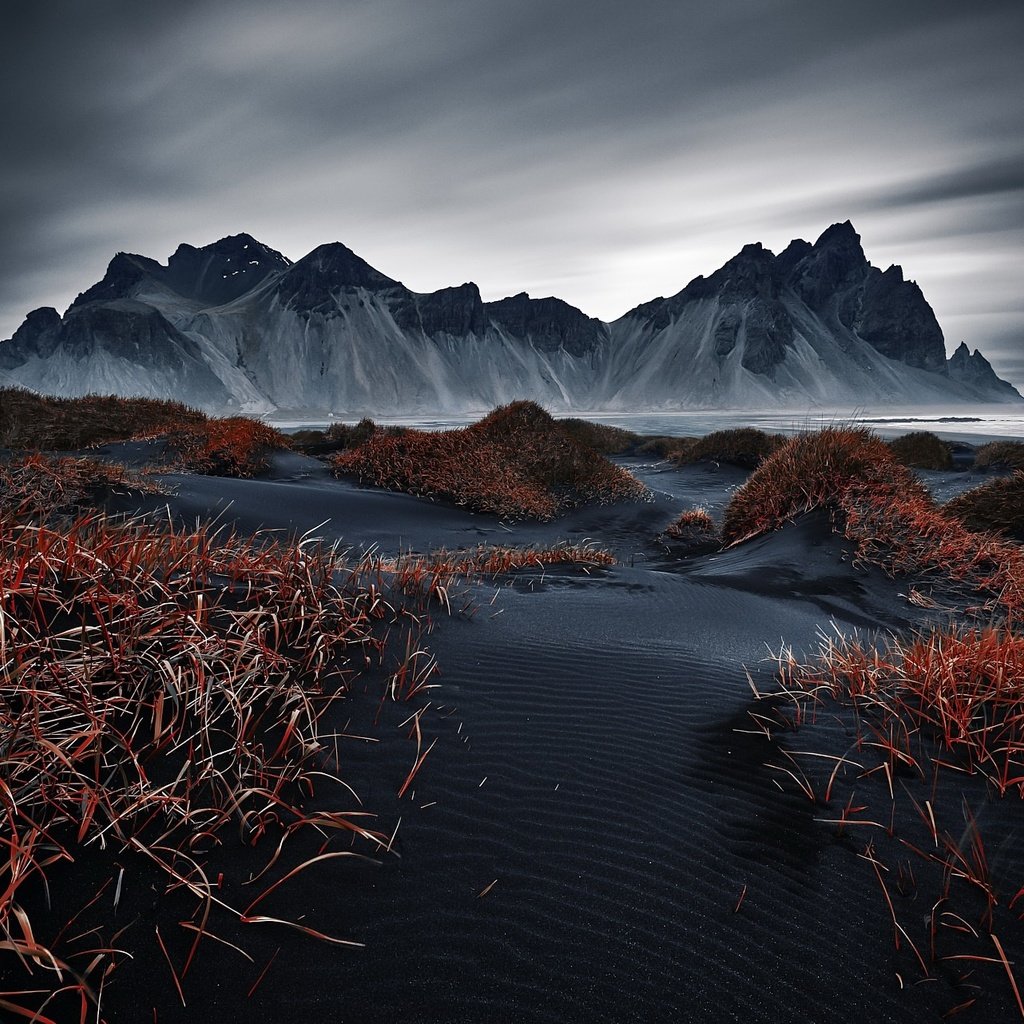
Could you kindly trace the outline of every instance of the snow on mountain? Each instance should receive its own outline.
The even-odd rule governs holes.
[[[898,403],[1021,401],[1019,393],[997,377],[984,357],[961,346],[947,362],[942,332],[920,290],[897,266],[882,272],[869,264],[850,223],[832,225],[814,244],[796,240],[778,256],[754,243],[707,278],[698,277],[673,297],[654,299],[606,325],[556,298],[533,299],[524,293],[486,304],[472,282],[426,294],[414,292],[372,267],[340,242],[323,245],[295,263],[246,234],[229,237],[202,248],[181,245],[164,266],[144,256],[119,253],[101,281],[79,296],[62,318],[52,309],[35,310],[0,351],[0,377],[50,394],[77,395],[93,392],[175,397],[213,411],[326,415],[456,414],[481,411],[518,398],[531,398],[557,411],[597,409],[766,408]]]

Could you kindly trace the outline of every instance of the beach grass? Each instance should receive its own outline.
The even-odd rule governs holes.
[[[93,395],[80,398],[61,398],[39,395],[23,388],[0,388],[0,447],[18,450],[72,451],[140,436],[149,436],[187,425],[201,424],[209,418],[204,413],[178,402],[164,400]]]
[[[676,452],[672,457],[681,464],[704,462],[727,463],[748,469],[754,469],[786,442],[785,435],[771,434],[755,428],[734,428],[710,433],[693,441]]]
[[[975,452],[974,465],[976,469],[1024,469],[1024,442],[1016,441],[994,441],[983,445]]]
[[[196,423],[181,425],[165,434],[171,461],[169,468],[175,471],[209,475],[247,478],[258,475],[267,469],[267,454],[271,451],[288,449],[291,445],[287,436],[260,421],[245,417],[208,418]]]
[[[728,544],[777,528],[801,514],[822,506],[830,510],[837,528],[857,545],[857,558],[878,565],[893,575],[933,577],[938,581],[962,586],[984,601],[983,610],[1004,616],[1012,623],[1024,615],[1024,550],[992,533],[975,533],[937,507],[923,484],[908,469],[897,462],[888,446],[865,429],[829,428],[792,439],[765,462],[732,497],[723,520],[723,537]]]
[[[557,420],[558,427],[579,444],[606,455],[626,453],[634,449],[644,439],[640,434],[622,428],[571,417]]]
[[[1024,471],[1018,469],[1012,475],[995,479],[981,486],[964,492],[946,503],[942,508],[944,514],[959,521],[968,529],[975,532],[993,531],[1019,542],[1024,542]]]
[[[458,579],[556,563],[592,568],[612,563],[611,555],[583,544],[530,549],[484,548],[388,560],[371,554],[354,561],[310,536],[291,543],[264,536],[242,538],[225,530],[176,528],[171,519],[111,518],[96,509],[111,488],[153,489],[151,481],[92,460],[29,455],[0,466],[0,892],[0,958],[6,978],[24,975],[24,984],[0,993],[0,1006],[21,1018],[59,1024],[71,1004],[97,1014],[103,986],[128,955],[111,920],[85,946],[75,945],[73,923],[97,897],[83,890],[67,905],[64,925],[49,935],[33,918],[34,892],[67,891],[65,880],[84,851],[109,860],[109,881],[116,876],[115,910],[123,879],[147,865],[173,890],[194,900],[183,958],[157,929],[155,940],[179,990],[203,940],[225,942],[215,921],[227,917],[235,926],[275,925],[338,945],[350,944],[343,934],[326,934],[294,917],[269,916],[261,905],[289,877],[338,857],[382,856],[390,846],[341,777],[330,711],[368,671],[382,674],[381,695],[402,702],[423,692],[436,668],[422,641],[427,606],[473,612],[458,590]],[[260,885],[246,893],[210,870],[201,851],[230,844],[233,838],[247,848],[265,850]],[[290,862],[281,853],[300,835],[318,837],[313,854]],[[309,801],[324,790],[334,798]]]
[[[949,446],[942,441],[937,435],[929,431],[914,431],[888,442],[889,446],[898,462],[912,468],[931,470],[944,470],[952,468],[953,462]]]
[[[663,531],[663,536],[674,542],[676,546],[703,550],[720,544],[721,538],[719,528],[708,511],[700,506],[683,512]]]
[[[445,501],[479,512],[490,513],[506,519],[551,519],[568,509],[586,504],[645,499],[647,490],[634,476],[568,435],[547,412],[532,402],[517,402],[499,408],[468,428],[433,432],[411,430],[398,434],[377,431],[357,449],[341,453],[332,460],[335,473],[353,475],[362,483]]]

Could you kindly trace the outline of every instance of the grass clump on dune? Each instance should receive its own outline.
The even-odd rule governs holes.
[[[0,446],[17,450],[75,450],[121,441],[165,437],[175,470],[205,474],[247,477],[255,475],[266,468],[265,452],[289,447],[287,436],[257,420],[244,417],[215,418],[177,402],[114,396],[89,396],[82,398],[51,398],[20,389],[0,389]]]
[[[676,457],[680,464],[711,461],[728,463],[753,470],[786,441],[782,435],[770,434],[755,428],[738,428],[713,432],[685,446]]]
[[[645,499],[648,491],[630,474],[569,436],[545,410],[530,401],[502,406],[477,423],[466,428],[435,432],[410,430],[397,435],[379,431],[358,448],[341,454],[332,461],[336,473],[355,475],[362,483],[450,501],[476,511],[491,513],[504,518],[532,518],[546,520],[580,504]]]
[[[971,590],[988,595],[989,604],[1013,618],[1024,614],[1024,554],[1018,546],[987,533],[974,533],[936,507],[924,485],[907,468],[896,462],[888,445],[864,429],[829,428],[792,439],[765,462],[734,495],[724,515],[723,539],[732,543],[777,528],[798,515],[822,506],[831,510],[838,529],[857,544],[857,556],[895,574],[930,574],[966,585]]]
[[[640,435],[622,428],[576,418],[564,418],[557,421],[558,426],[569,436],[580,444],[603,454],[620,454],[633,450],[642,439]]]
[[[671,459],[681,463],[686,452],[696,443],[696,439],[688,437],[648,436],[636,448],[636,455],[653,455],[661,459]]]
[[[721,544],[721,536],[716,523],[706,509],[699,507],[685,511],[663,531],[662,536],[672,542],[673,547],[696,551],[712,550]]]
[[[963,492],[941,508],[944,514],[961,522],[971,531],[994,531],[1024,543],[1024,471],[1017,470],[1011,476],[996,479],[979,487]]]
[[[725,537],[735,541],[775,528],[803,512],[822,507],[830,510],[836,527],[856,544],[857,557],[891,572],[958,584],[968,604],[999,625],[981,629],[956,625],[931,628],[907,639],[892,637],[878,644],[845,637],[825,641],[817,657],[797,658],[785,647],[779,656],[781,694],[770,695],[786,729],[816,719],[818,708],[827,699],[846,707],[856,741],[838,757],[836,750],[800,752],[828,766],[818,773],[815,762],[781,767],[811,800],[826,807],[839,834],[868,837],[862,857],[871,865],[892,919],[896,948],[909,947],[923,976],[930,977],[935,965],[960,960],[992,963],[1013,975],[994,931],[1018,927],[1013,905],[1022,897],[1019,878],[995,878],[984,854],[987,833],[971,813],[960,780],[980,775],[996,797],[1024,796],[1024,641],[1018,630],[1024,610],[1024,551],[988,533],[974,533],[936,507],[925,489],[885,444],[865,430],[832,428],[793,439],[764,463],[734,497],[726,513]],[[901,916],[889,889],[904,882],[922,894],[924,905],[935,907],[918,937],[911,916]],[[969,943],[946,956],[949,944],[935,940],[947,915],[955,923],[976,919],[948,937],[950,943]],[[933,599],[910,586],[909,601],[927,607],[936,606]],[[924,859],[917,867],[907,864],[907,850]],[[754,719],[764,725],[771,717],[758,715]],[[882,852],[883,833],[891,842]]]
[[[889,446],[898,462],[909,467],[928,470],[948,470],[954,465],[949,447],[934,433],[927,431],[915,431],[888,442]]]
[[[906,468],[896,462],[888,446],[866,429],[831,427],[799,436],[778,447],[735,494],[727,507],[723,524],[723,538],[728,542],[775,529],[800,514],[824,505],[841,503],[844,497],[853,486],[871,485],[887,491],[903,491],[908,498],[926,498],[927,490]]]
[[[319,457],[327,456],[349,449],[358,448],[378,432],[397,434],[405,432],[406,428],[398,426],[378,426],[372,419],[364,418],[355,424],[337,423],[332,424],[325,430],[306,430],[296,431],[288,436],[293,447],[302,452]]]
[[[153,399],[95,395],[78,398],[59,398],[44,396],[19,388],[2,388],[0,392],[0,447],[37,450],[72,450],[159,433],[183,425],[204,423],[208,418],[203,413],[177,402]]]
[[[97,506],[115,492],[159,493],[159,488],[149,479],[133,473],[122,466],[86,458],[56,457],[37,453],[14,459],[0,470],[0,514],[10,522],[49,518],[54,515],[68,514]]]
[[[244,417],[231,417],[222,419],[211,418],[195,424],[185,425],[167,434],[167,440],[174,470],[207,475],[238,477],[253,477],[267,468],[266,455],[268,451],[287,449],[290,445],[287,436],[259,421]]]
[[[1024,469],[1024,442],[1014,441],[997,441],[988,443],[980,447],[975,455],[974,464],[975,468],[982,469],[994,468],[999,469]]]
[[[891,920],[896,955],[902,954],[909,970],[931,979],[959,963],[972,966],[958,981],[979,996],[983,982],[1000,990],[1007,1003],[1024,1013],[1014,975],[1011,940],[1020,938],[1018,904],[1024,895],[1018,870],[999,861],[1006,834],[987,812],[1001,798],[1019,802],[1024,794],[1024,637],[1007,628],[968,628],[953,625],[872,644],[856,637],[825,640],[816,658],[798,660],[785,650],[780,656],[780,680],[791,712],[780,720],[787,729],[816,718],[820,705],[830,701],[829,718],[840,708],[855,737],[852,746],[844,736],[841,756],[822,750],[819,765],[781,767],[823,811],[820,820],[832,823],[839,834],[866,840],[861,857],[870,865]],[[927,913],[909,911],[891,894],[893,889],[931,911]]]

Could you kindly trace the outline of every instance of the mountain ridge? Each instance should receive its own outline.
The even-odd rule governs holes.
[[[797,238],[779,254],[752,242],[707,277],[697,276],[675,294],[641,303],[614,321],[603,323],[557,297],[533,298],[525,292],[485,303],[473,282],[419,294],[373,267],[341,242],[325,243],[294,263],[248,234],[231,235],[199,248],[181,243],[165,264],[129,252],[114,255],[102,280],[80,294],[62,316],[49,306],[32,311],[10,340],[0,343],[2,378],[45,392],[70,395],[101,391],[177,398],[213,411],[401,414],[472,412],[518,398],[532,398],[559,411],[865,405],[1024,401],[979,352],[961,345],[948,360],[941,328],[919,287],[896,265],[882,271],[869,263],[849,220],[829,226],[813,244]]]

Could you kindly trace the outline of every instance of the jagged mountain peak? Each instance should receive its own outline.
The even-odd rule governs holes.
[[[840,244],[847,245],[861,245],[861,240],[860,236],[849,219],[839,222],[835,222],[825,229],[814,244],[817,247]]]
[[[950,358],[948,364],[948,374],[951,379],[961,384],[995,393],[1007,401],[1020,397],[1018,392],[1007,382],[1000,379],[987,359],[975,347],[973,354],[965,342],[961,341]]]
[[[230,235],[200,247],[180,244],[164,266],[144,256],[118,252],[99,281],[62,317],[49,307],[33,311],[9,342],[0,343],[0,369],[8,379],[51,393],[171,394],[211,409],[408,414],[474,410],[525,397],[562,409],[712,408],[1022,400],[979,353],[961,344],[947,364],[941,330],[919,287],[894,264],[883,272],[869,264],[851,222],[833,224],[812,243],[796,238],[778,256],[759,242],[749,244],[707,277],[698,276],[672,297],[644,303],[609,326],[556,297],[534,298],[524,291],[486,304],[474,282],[417,294],[373,267],[340,241],[321,245],[294,264],[247,233]]]
[[[280,253],[246,233],[223,237],[205,246],[197,247],[181,243],[169,259],[167,267],[161,275],[162,282],[183,296],[209,306],[218,306],[234,301],[254,288],[268,277],[284,270],[291,265],[289,260]]]
[[[269,275],[280,271],[291,265],[285,256],[245,233],[226,237],[198,248],[187,243],[180,244],[169,258],[166,266],[148,257],[119,251],[110,262],[102,280],[76,298],[70,309],[94,302],[108,302],[136,297],[154,289],[168,289],[186,299],[204,306],[219,306],[234,300],[252,289]]]
[[[790,284],[803,300],[816,310],[823,311],[840,291],[845,290],[864,274],[868,265],[859,236],[849,220],[829,226],[788,272]]]
[[[401,283],[388,277],[373,267],[340,241],[319,245],[307,255],[290,266],[281,276],[276,286],[281,305],[293,310],[306,317],[315,313],[327,316],[338,315],[337,295],[343,291],[361,288],[372,292],[398,290],[407,291]]]
[[[138,285],[148,277],[158,277],[164,269],[157,261],[141,255],[118,251],[111,260],[101,281],[79,294],[69,307],[69,311],[91,302],[105,302],[130,297]]]
[[[291,261],[281,253],[261,242],[248,233],[229,235],[202,246],[194,246],[188,243],[181,243],[168,260],[168,266],[172,267],[178,263],[204,257],[213,257],[257,261],[269,260],[283,267],[291,265]]]
[[[588,316],[576,307],[556,297],[534,298],[524,291],[503,299],[486,303],[485,308],[492,321],[515,337],[527,338],[542,351],[562,350],[578,357],[594,352],[607,339],[608,329],[604,323]]]

